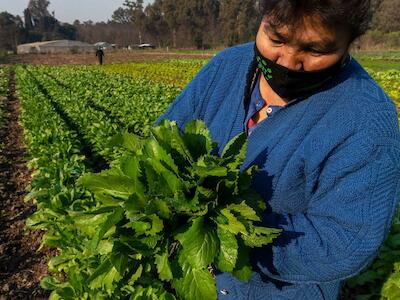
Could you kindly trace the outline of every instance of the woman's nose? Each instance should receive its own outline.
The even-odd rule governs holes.
[[[296,53],[288,51],[283,51],[285,52],[280,53],[276,63],[291,70],[298,71],[304,70],[303,69],[303,64],[300,57]]]

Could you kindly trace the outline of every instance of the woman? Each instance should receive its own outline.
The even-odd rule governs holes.
[[[398,201],[400,189],[400,140],[396,108],[392,101],[348,53],[351,43],[366,31],[370,17],[369,0],[267,0],[264,5],[263,16],[255,42],[227,49],[212,59],[195,77],[160,119],[176,120],[181,128],[191,119],[203,119],[221,148],[234,136],[244,131],[248,133],[248,148],[243,170],[256,163],[261,169],[252,185],[264,197],[269,209],[264,215],[263,224],[269,227],[282,228],[285,232],[271,245],[255,251],[251,254],[254,271],[251,282],[243,283],[227,273],[216,274],[219,299],[337,299],[342,285],[346,279],[355,275],[371,263],[388,233]]]

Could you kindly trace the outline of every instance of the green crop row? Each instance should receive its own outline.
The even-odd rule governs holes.
[[[75,187],[75,180],[85,172],[87,159],[82,153],[82,147],[77,132],[69,127],[65,121],[57,112],[53,104],[40,88],[29,72],[20,67],[16,69],[17,83],[17,93],[21,103],[21,122],[24,128],[25,141],[29,154],[29,167],[33,172],[27,200],[33,199],[37,206],[37,211],[27,221],[27,227],[46,231],[42,239],[42,245],[46,245],[57,249],[60,254],[77,244],[81,243],[80,237],[73,232],[64,230],[75,223],[71,211],[82,211],[94,204],[91,198],[84,190]],[[49,265],[49,271],[57,271]]]
[[[86,90],[83,86],[87,86],[88,82],[83,82],[74,78],[76,84],[80,87],[79,92],[59,84],[58,79],[51,78],[47,73],[47,68],[40,68],[28,67],[32,80],[34,80],[46,97],[52,102],[58,113],[65,119],[69,126],[74,127],[76,131],[80,134],[84,144],[89,148],[95,157],[100,160],[103,158],[108,161],[112,160],[114,155],[119,151],[111,145],[112,137],[122,130],[117,122],[108,115],[107,112],[99,110],[93,107],[86,102],[82,95]]]
[[[182,59],[178,60],[174,60],[140,63],[120,64],[108,65],[100,69],[103,69],[110,73],[123,73],[132,75],[136,79],[144,78],[149,81],[156,83],[171,84],[179,88],[183,88],[198,72],[208,61],[204,59]]]
[[[157,118],[167,107],[179,93],[179,89],[171,85],[161,84],[154,84],[144,79],[133,79],[129,75],[117,74],[109,75],[99,71],[84,67],[62,68],[43,68],[39,70],[42,74],[46,74],[49,80],[59,85],[58,94],[67,94],[71,99],[71,103],[79,102],[82,110],[86,108],[82,106],[91,107],[98,111],[105,112],[109,118],[118,124],[121,129],[123,128],[141,136],[146,136],[150,128]],[[56,77],[57,81],[51,79]]]
[[[83,249],[90,243],[98,228],[106,219],[109,214],[107,212],[90,214],[96,207],[96,203],[90,193],[75,185],[75,180],[87,171],[87,165],[91,165],[88,158],[83,155],[84,147],[79,134],[57,107],[56,103],[43,89],[40,82],[33,76],[32,71],[19,67],[17,70],[18,96],[22,103],[21,122],[24,127],[25,139],[30,155],[29,167],[33,170],[33,178],[27,200],[32,199],[37,203],[38,210],[27,221],[27,227],[46,231],[42,239],[42,244],[57,249],[59,255],[51,259],[49,263],[49,269],[55,276],[51,278],[46,278],[41,282],[44,288],[52,290],[58,280],[63,281],[66,275],[72,284],[64,284],[63,299],[98,299],[95,294],[85,294],[78,291],[101,263],[101,253],[83,253]],[[49,299],[59,299],[55,293]],[[80,293],[80,297],[74,296]]]
[[[86,169],[87,158],[82,153],[82,145],[79,140],[78,133],[69,127],[68,125],[57,112],[54,106],[42,92],[34,80],[33,81],[30,73],[21,67],[16,68],[17,87],[17,95],[21,102],[21,112],[20,121],[24,128],[24,139],[29,155],[28,167],[33,171],[32,176],[32,182],[28,189],[30,191],[28,198],[35,198],[39,211],[44,210],[54,218],[55,214],[49,212],[61,212],[63,208],[74,204],[74,200],[79,193],[75,191],[71,193],[70,188],[74,186],[75,181]]]

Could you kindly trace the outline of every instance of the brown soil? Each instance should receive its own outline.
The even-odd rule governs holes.
[[[97,60],[94,53],[83,53],[71,54],[24,54],[7,56],[3,59],[5,64],[22,64],[45,65],[64,65],[68,64],[77,65],[90,65],[97,64]],[[104,64],[119,63],[139,61],[161,60],[165,59],[188,58],[201,58],[205,59],[213,57],[211,54],[190,54],[153,51],[141,51],[139,50],[131,51],[116,50],[114,51],[105,52],[104,60]]]
[[[14,74],[10,73],[9,97],[0,100],[5,101],[6,119],[5,123],[0,130],[0,243],[0,300],[11,299],[46,299],[49,295],[39,287],[39,282],[47,273],[46,257],[50,254],[49,250],[38,252],[40,244],[42,233],[38,231],[26,231],[25,226],[25,219],[35,211],[35,204],[24,202],[25,190],[31,179],[30,172],[26,165],[26,150],[23,143],[23,130],[18,122],[20,103],[15,97],[15,89]]]

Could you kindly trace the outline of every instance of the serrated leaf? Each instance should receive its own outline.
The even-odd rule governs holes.
[[[199,186],[196,187],[195,197],[197,197],[198,198],[200,202],[210,201],[214,200],[217,195],[215,191],[212,190],[199,185]]]
[[[134,283],[141,277],[143,270],[143,266],[140,264],[134,274],[132,274],[132,275],[128,281],[129,286],[130,284],[132,287]]]
[[[117,283],[122,279],[122,277],[113,265],[108,260],[104,263],[107,265],[103,266],[101,265],[94,273],[96,276],[91,275],[88,286],[93,289],[104,289],[108,295],[112,295],[114,291],[117,287]],[[97,273],[98,270],[100,271]]]
[[[108,230],[112,227],[116,225],[118,222],[122,220],[124,216],[124,212],[123,208],[119,207],[120,208],[116,208],[114,212],[108,216],[106,221],[102,224],[100,228],[98,228],[96,232],[94,237],[90,243],[90,247],[92,251],[95,251],[100,241]]]
[[[78,184],[86,188],[92,192],[96,194],[106,194],[114,197],[123,199],[127,200],[132,193],[138,190],[141,190],[141,187],[137,185],[137,181],[134,180],[126,176],[109,175],[97,174],[88,174],[90,173],[84,175],[78,179]]]
[[[211,274],[207,269],[195,269],[187,268],[184,272],[183,278],[173,280],[173,286],[177,292],[181,299],[190,300],[194,300],[205,299],[210,300],[217,299],[216,286]]]
[[[261,216],[263,211],[267,208],[265,201],[258,193],[253,190],[249,189],[241,193],[240,196],[242,199],[246,199],[246,204],[252,208],[256,212],[258,216]]]
[[[218,226],[217,231],[217,236],[218,234],[220,248],[217,263],[217,267],[220,271],[225,272],[232,272],[236,264],[238,253],[238,244],[235,235],[225,230]]]
[[[227,170],[225,167],[219,166],[212,166],[214,167],[206,166],[198,166],[196,165],[191,168],[194,174],[200,177],[205,177],[212,176],[219,177],[223,177],[227,175]]]
[[[215,232],[212,227],[204,222],[204,216],[193,220],[192,224],[187,231],[179,234],[175,237],[180,243],[183,246],[179,253],[179,262],[181,266],[189,265],[194,268],[200,268],[207,267],[212,262],[213,262],[218,250],[218,239]]]
[[[246,246],[239,239],[238,244],[239,248],[238,249],[238,256],[235,268],[232,273],[234,276],[240,280],[245,282],[250,280],[252,275],[252,269],[249,260],[249,253],[250,249]]]
[[[148,205],[147,210],[152,214],[156,214],[162,218],[164,219],[168,219],[170,218],[172,213],[170,208],[167,202],[164,200],[157,198],[153,199],[152,199]]]
[[[129,223],[129,225],[131,225],[131,228],[135,230],[136,234],[139,235],[143,234],[149,230],[150,228],[151,230],[151,226],[150,222],[140,221],[134,221]]]
[[[241,203],[237,204],[232,204],[227,207],[228,210],[234,211],[238,213],[247,220],[256,221],[260,221],[260,217],[258,217],[255,211],[243,201]]]
[[[54,290],[51,294],[49,298],[49,300],[73,299],[76,295],[74,290],[70,284],[68,283],[61,283],[58,285],[53,285],[58,281],[56,281],[52,278],[53,279],[49,279],[52,277],[45,277],[41,282],[41,286],[43,289]]]
[[[155,139],[170,153],[175,152],[174,158],[178,165],[185,165],[185,161],[188,162],[192,162],[193,159],[182,138],[178,127],[175,121],[162,120],[159,125],[151,129],[152,134]],[[180,158],[176,156],[180,156]]]
[[[227,143],[222,152],[221,155],[222,158],[235,157],[236,160],[240,160],[239,159],[243,160],[246,151],[247,141],[247,136],[245,133],[241,133],[233,138]]]
[[[280,233],[282,231],[281,229],[277,229],[264,227],[254,227],[253,233],[249,234],[242,234],[241,236],[243,240],[246,245],[253,248],[256,247],[261,247],[268,244],[272,243],[273,239],[277,237]]]
[[[228,172],[228,169],[224,166],[220,166],[219,164],[220,162],[218,157],[210,155],[206,155],[208,156],[204,156],[200,157],[196,163],[192,165],[190,169],[192,174],[195,176],[204,177],[202,178],[214,176],[217,177],[223,177],[227,176]]]
[[[69,288],[70,290],[71,296],[75,295],[74,294],[74,292],[71,286],[67,283],[63,283],[59,281],[53,277],[49,276],[46,276],[41,280],[40,285],[43,289],[48,290],[52,290]]]
[[[94,279],[103,274],[107,272],[113,268],[113,266],[109,260],[110,259],[105,259],[94,271],[91,275],[87,280],[87,282],[88,284],[92,282]]]
[[[140,239],[136,241],[135,247],[143,252],[147,250],[149,250],[152,252],[154,252],[154,248],[158,245],[157,244],[162,237],[163,236],[157,235],[153,236],[148,236],[140,237]]]
[[[79,231],[85,234],[90,237],[93,237],[96,233],[97,232],[99,227],[106,222],[108,215],[113,212],[115,208],[110,212],[108,213],[88,214],[84,214],[80,213],[76,214],[71,214],[71,218],[72,218],[75,225]]]
[[[132,133],[127,132],[123,132],[116,135],[112,138],[110,142],[110,146],[114,146],[121,147],[133,152],[140,150],[144,143],[143,139],[137,135]]]
[[[122,253],[114,252],[113,252],[110,258],[111,263],[121,276],[123,276],[128,269],[127,267],[128,265],[128,256]]]
[[[120,163],[120,166],[122,173],[132,179],[137,180],[141,175],[140,165],[139,162],[138,157],[132,155],[123,158]]]
[[[147,233],[146,231],[146,235],[153,236],[157,234],[162,231],[164,227],[163,222],[157,215],[151,215],[147,217],[151,220],[151,228]]]
[[[150,196],[160,196],[160,197],[169,195],[172,196],[174,191],[170,187],[165,177],[161,176],[161,174],[156,171],[150,162],[150,160],[146,161],[143,165],[144,172],[146,177],[147,189],[147,195]]]
[[[49,271],[54,272],[61,272],[65,264],[69,264],[67,263],[75,258],[70,256],[63,254],[65,255],[56,256],[51,258],[48,263],[48,267]]]
[[[195,161],[201,156],[208,154],[212,151],[213,145],[210,133],[206,126],[204,122],[199,120],[193,120],[186,124],[183,135],[183,139],[192,156]]]
[[[164,169],[168,169],[176,174],[180,173],[179,172],[178,168],[170,154],[168,154],[166,150],[161,147],[159,143],[155,140],[148,140],[146,143],[143,151],[145,156],[149,158],[152,158],[152,160],[159,161],[164,163],[163,165],[158,167],[159,172],[160,171],[164,171]]]
[[[141,214],[145,212],[148,201],[147,199],[136,194],[132,194],[129,198],[125,203],[126,214],[128,218],[131,218],[137,215],[138,213]]]
[[[155,261],[159,275],[160,279],[165,281],[169,281],[173,279],[172,271],[171,270],[168,259],[168,251],[165,251],[161,254],[157,254],[155,257]]]
[[[110,254],[113,250],[113,243],[108,240],[101,240],[98,245],[97,248],[97,252],[101,255],[106,255]]]
[[[227,219],[224,219],[228,222],[227,224],[223,223],[219,223],[218,226],[236,235],[240,233],[247,233],[246,226],[245,228],[244,224],[237,219],[234,214],[232,214],[230,210],[226,208],[225,208],[220,211],[222,215]]]

